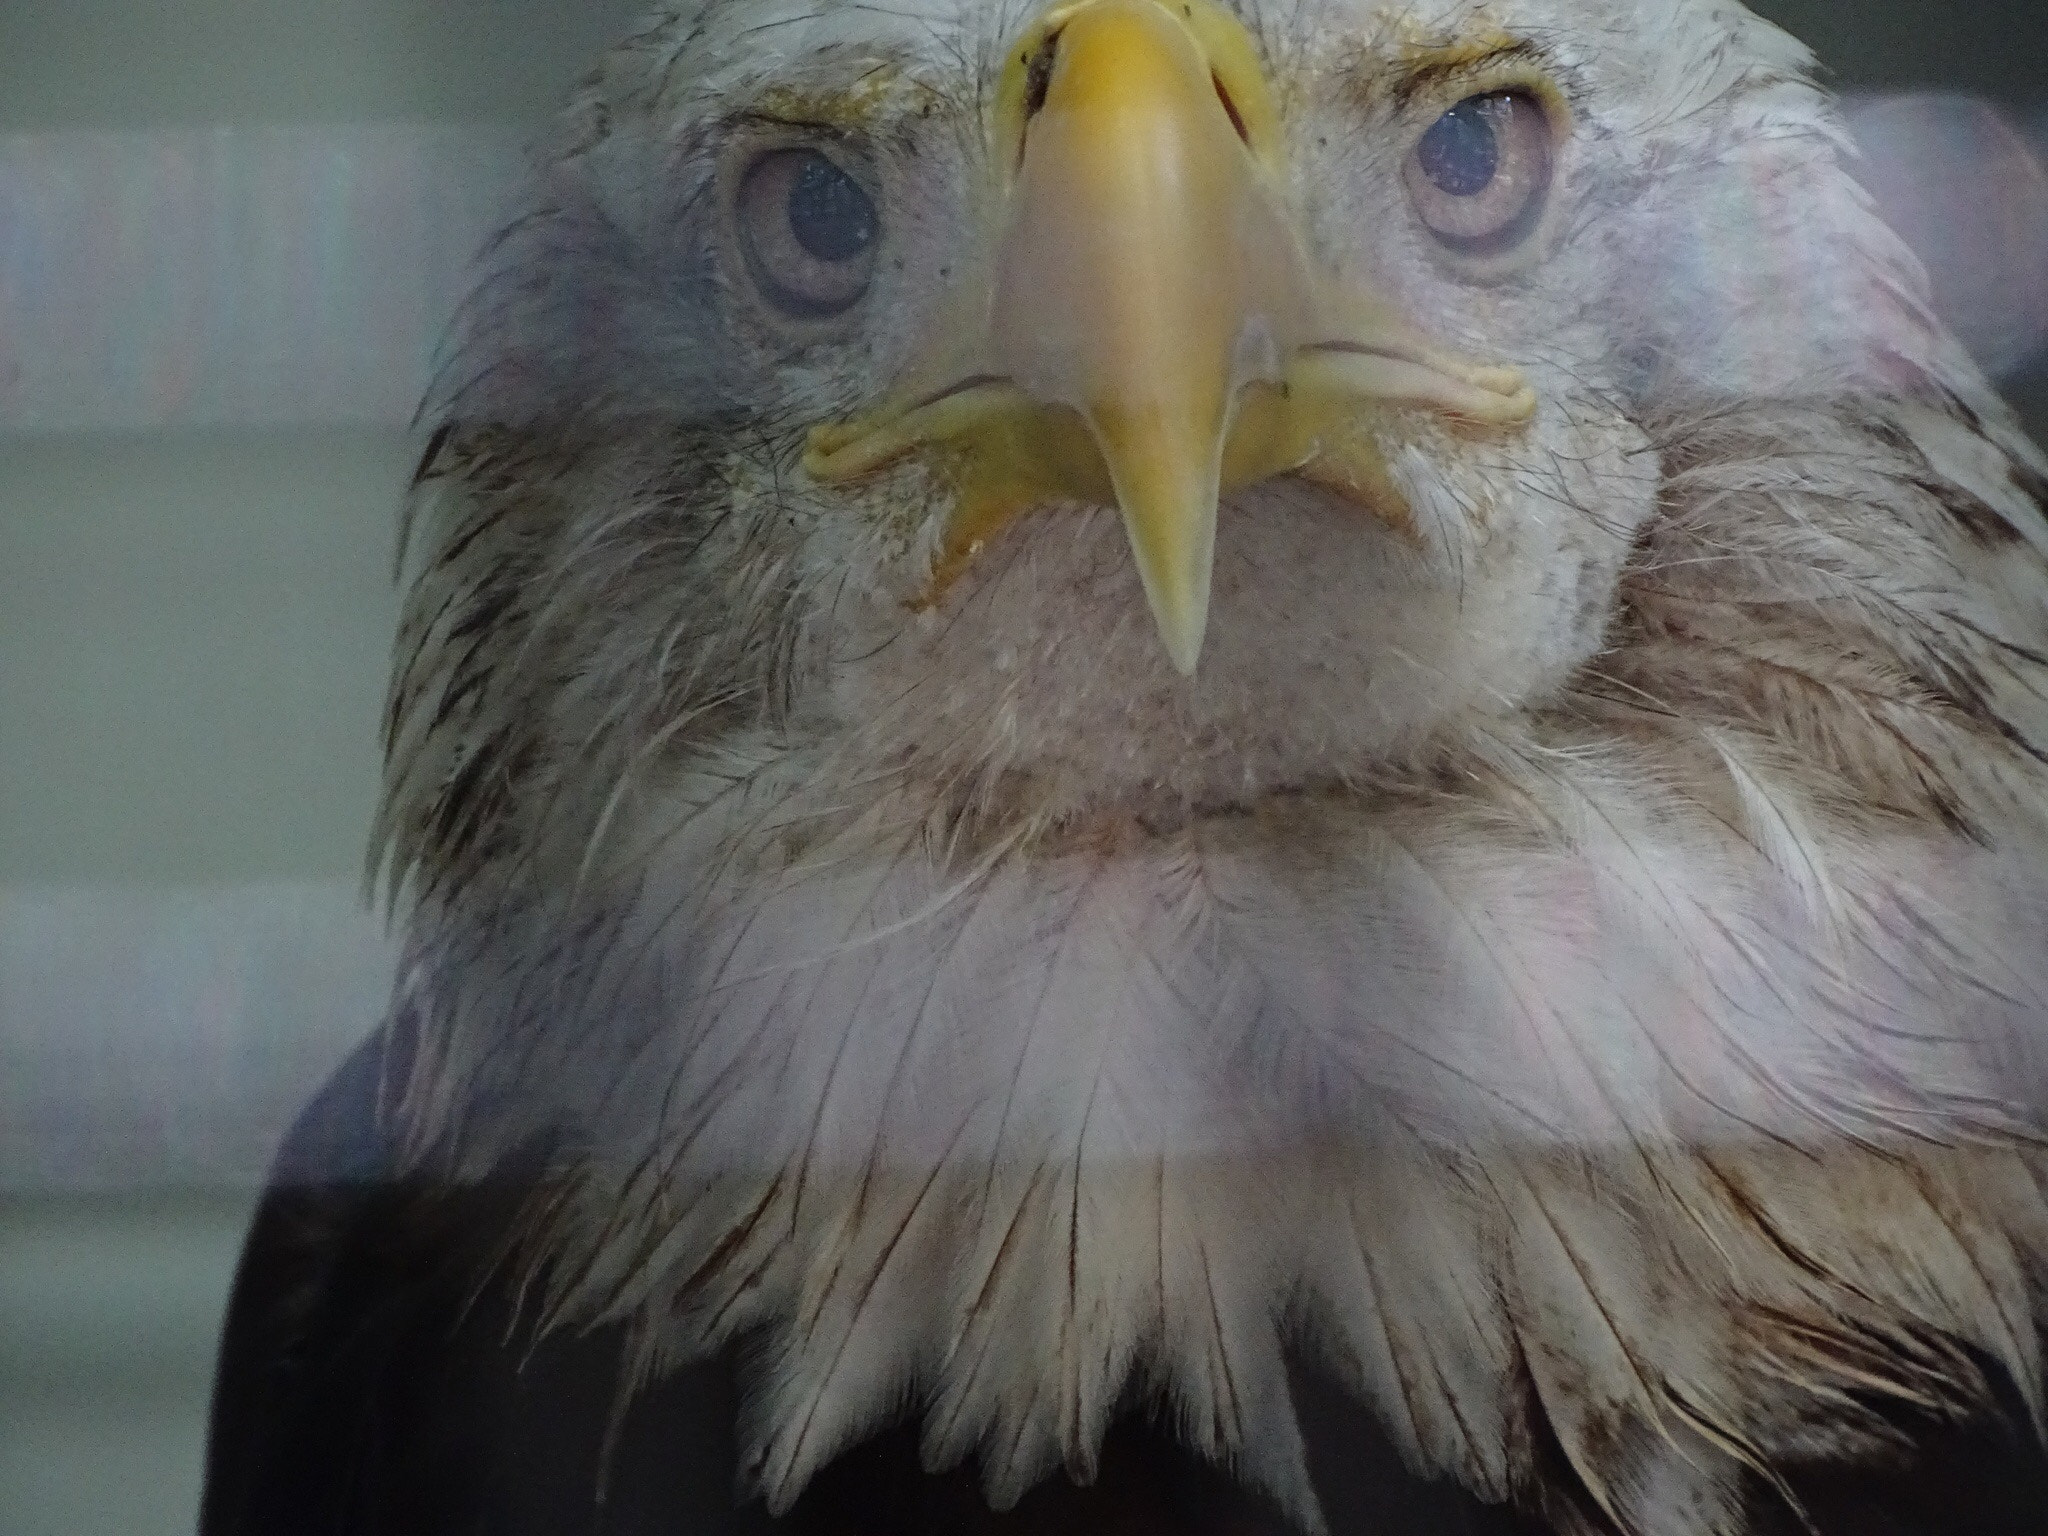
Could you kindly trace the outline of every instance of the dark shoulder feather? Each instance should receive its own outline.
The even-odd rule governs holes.
[[[644,1396],[612,1435],[622,1341],[607,1330],[536,1341],[524,1326],[510,1281],[496,1262],[532,1182],[515,1176],[464,1189],[391,1176],[375,1110],[384,1064],[381,1034],[348,1063],[304,1114],[288,1141],[249,1233],[231,1296],[215,1386],[199,1536],[423,1536],[486,1531],[495,1536],[581,1536],[642,1531],[747,1532],[762,1522],[732,1505],[734,1392],[723,1370],[687,1371]]]

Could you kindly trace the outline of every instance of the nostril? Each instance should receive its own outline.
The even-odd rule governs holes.
[[[1022,129],[1019,133],[1016,146],[1016,165],[1021,167],[1028,141],[1030,124],[1043,109],[1047,100],[1053,71],[1058,52],[1060,33],[1055,29],[1043,39],[1034,50],[1022,59],[1026,71]]]
[[[1056,30],[1049,33],[1026,62],[1026,88],[1024,113],[1027,123],[1043,109],[1048,95],[1051,78],[1059,47],[1060,33]]]
[[[1212,71],[1212,82],[1216,95],[1227,114],[1240,140],[1249,145],[1249,135],[1247,126],[1233,98],[1218,74]]]

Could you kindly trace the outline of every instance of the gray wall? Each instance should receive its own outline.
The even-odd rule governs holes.
[[[193,1527],[213,1340],[251,1190],[285,1104],[332,1062],[374,1014],[377,928],[356,906],[366,818],[374,796],[376,715],[395,608],[389,580],[395,502],[413,450],[401,425],[307,421],[84,432],[0,431],[0,1531],[9,1536],[173,1536]],[[54,136],[296,124],[499,124],[517,139],[629,19],[634,4],[485,0],[0,0],[0,136]],[[207,1073],[244,1072],[258,1102],[242,1123],[193,1126],[162,1107],[191,1089],[195,1059]],[[82,1141],[104,1142],[108,1116],[136,1132],[109,1164]],[[304,954],[292,975],[260,972],[262,949]],[[193,1025],[181,1030],[139,1031],[169,1016]]]

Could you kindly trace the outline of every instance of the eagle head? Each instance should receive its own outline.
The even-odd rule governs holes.
[[[1845,138],[1799,44],[1725,0],[1056,0],[1049,5],[698,0],[658,17],[590,76],[537,167],[528,207],[493,245],[435,396],[410,533],[412,585],[392,688],[383,834],[412,944],[393,1019],[411,1047],[391,1105],[419,1161],[477,1178],[539,1144],[548,1170],[524,1229],[545,1320],[627,1324],[630,1380],[750,1340],[747,1478],[778,1509],[861,1434],[908,1416],[934,1468],[976,1459],[999,1507],[1058,1466],[1085,1481],[1112,1417],[1139,1405],[1315,1525],[1285,1360],[1307,1352],[1380,1416],[1412,1465],[1592,1529],[1734,1531],[1804,1463],[1890,1447],[1892,1408],[1967,1415],[2010,1384],[2041,1411],[2032,1283],[2048,1253],[2038,1162],[2048,617],[2042,460],[1926,305],[1924,277],[1843,171]]]

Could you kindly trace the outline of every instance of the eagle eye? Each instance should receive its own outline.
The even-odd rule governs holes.
[[[1552,178],[1553,156],[1551,123],[1542,105],[1525,90],[1498,90],[1469,97],[1442,114],[1412,149],[1403,172],[1409,195],[1424,225],[1446,247],[1461,254],[1494,255],[1518,243],[1538,223]]]
[[[779,148],[762,154],[744,172],[736,202],[739,242],[750,275],[768,304],[792,317],[815,320],[833,318],[852,308],[867,292],[873,279],[881,225],[874,201],[858,180],[828,155],[815,148]]]

